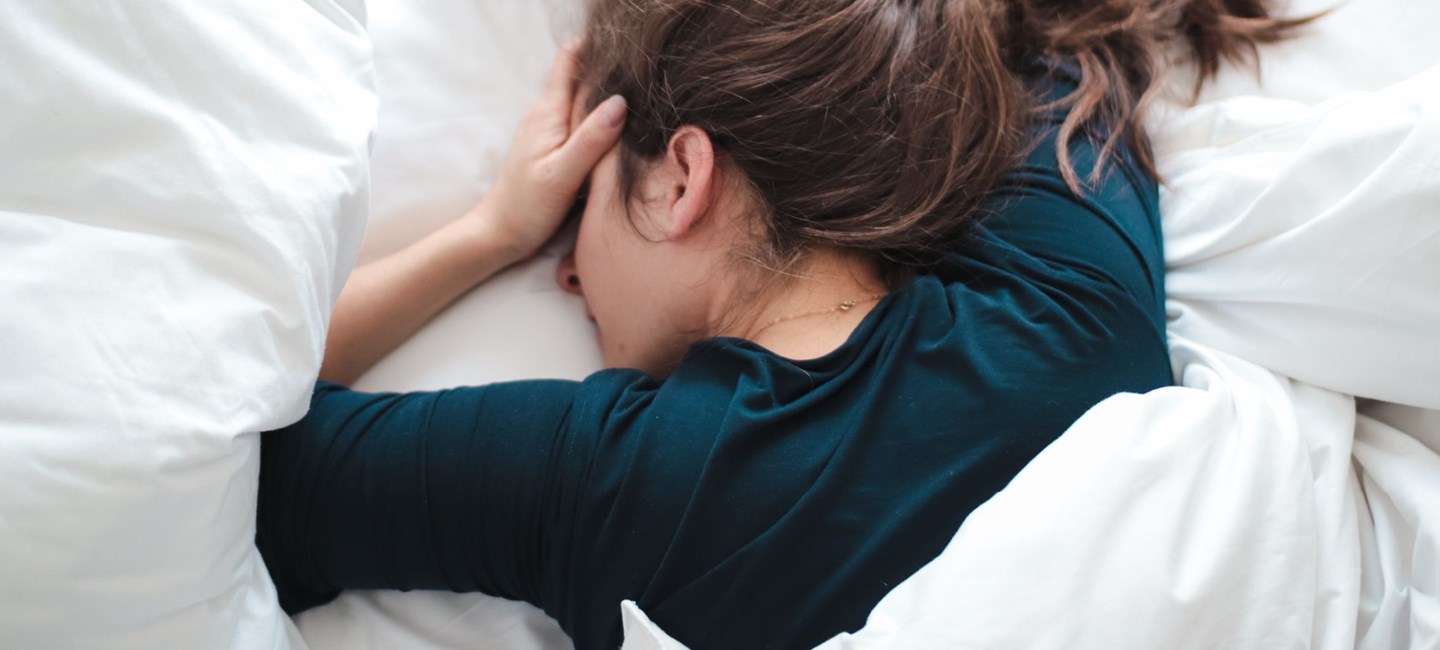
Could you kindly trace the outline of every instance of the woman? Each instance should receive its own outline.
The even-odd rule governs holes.
[[[587,184],[576,252],[559,270],[560,285],[585,298],[608,367],[582,382],[530,381],[406,395],[367,395],[322,381],[304,421],[264,438],[258,540],[288,610],[304,609],[351,587],[482,591],[534,603],[556,618],[582,650],[620,644],[619,601],[633,598],[661,627],[694,648],[806,647],[860,627],[878,599],[940,552],[965,518],[1092,405],[1120,391],[1149,391],[1171,382],[1163,319],[1162,261],[1154,171],[1139,124],[1171,40],[1184,36],[1205,72],[1297,24],[1269,19],[1259,0],[595,0],[579,55],[561,54],[494,190],[471,213],[409,249],[356,271],[336,307],[322,378],[345,383],[358,376],[451,301],[504,266],[532,255],[557,230],[583,182]]]

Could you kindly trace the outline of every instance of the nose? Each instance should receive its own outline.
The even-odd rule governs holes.
[[[561,289],[574,295],[583,296],[580,279],[577,271],[573,252],[565,255],[561,260],[557,270],[557,282]]]

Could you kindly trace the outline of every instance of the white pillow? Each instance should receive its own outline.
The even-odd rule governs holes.
[[[1436,262],[1440,249],[1440,146],[1440,63],[1436,66],[1381,91],[1350,93],[1316,106],[1258,97],[1240,97],[1199,106],[1177,113],[1156,136],[1156,154],[1168,183],[1161,193],[1167,264],[1167,305],[1170,331],[1257,363],[1291,378],[1345,394],[1440,409],[1440,269]]]
[[[506,156],[521,117],[538,96],[552,58],[580,15],[578,0],[485,3],[466,0],[370,0],[371,30],[376,50],[376,82],[381,104],[373,157],[374,181],[373,208],[360,258],[364,263],[401,249],[466,211],[488,190]],[[362,390],[424,390],[537,377],[581,379],[602,366],[592,329],[578,299],[560,291],[553,276],[559,255],[566,246],[557,243],[538,259],[494,278],[460,300],[355,383]]]
[[[279,608],[261,559],[253,546],[259,431],[283,426],[303,414],[321,355],[330,306],[358,248],[368,197],[367,143],[374,121],[370,52],[360,0],[71,0],[8,0],[0,9],[0,305],[0,478],[0,645],[9,648],[287,648],[297,637]]]

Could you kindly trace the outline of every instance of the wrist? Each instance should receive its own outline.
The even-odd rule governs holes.
[[[473,251],[473,259],[491,262],[482,266],[505,267],[529,259],[537,252],[515,233],[505,227],[503,222],[485,200],[477,205],[460,221],[467,226],[466,240]]]

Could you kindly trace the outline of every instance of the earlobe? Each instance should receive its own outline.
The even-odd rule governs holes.
[[[707,133],[695,126],[683,126],[675,132],[670,141],[667,152],[667,164],[673,171],[673,184],[668,203],[669,213],[667,236],[671,239],[684,239],[699,226],[709,212],[713,201],[716,169],[713,145]]]

